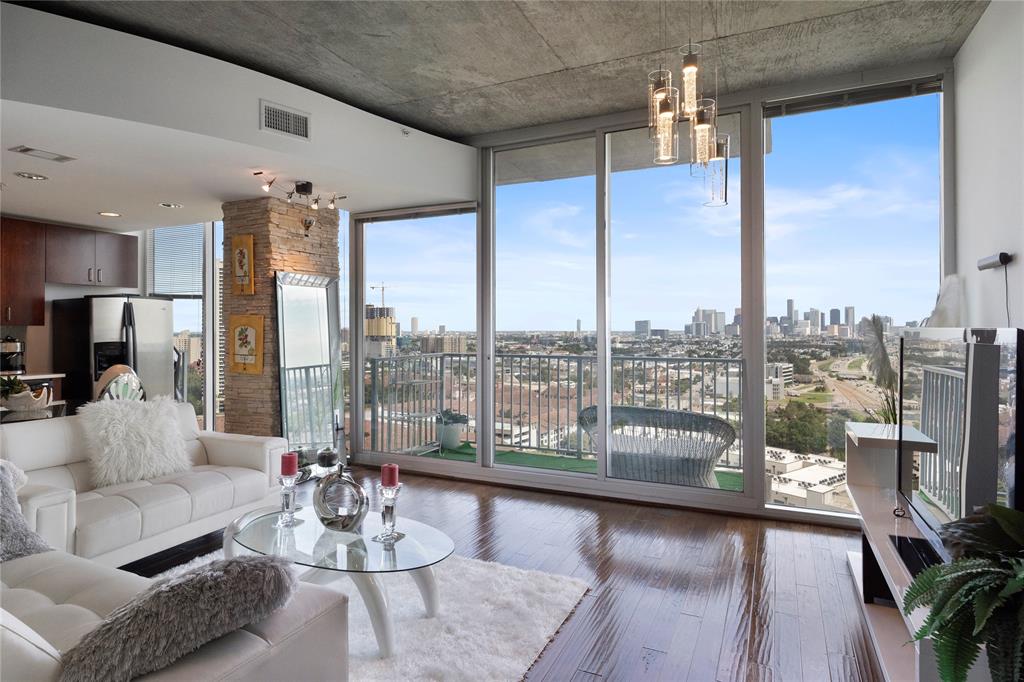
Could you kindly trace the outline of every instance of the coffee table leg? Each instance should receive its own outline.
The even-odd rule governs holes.
[[[433,572],[432,567],[428,566],[423,568],[410,571],[410,575],[415,582],[419,590],[423,600],[427,617],[433,618],[437,615],[439,607],[439,598],[436,580]]]
[[[395,653],[393,622],[381,580],[377,575],[362,573],[348,573],[361,595],[368,612],[376,637],[381,658],[389,658]]]

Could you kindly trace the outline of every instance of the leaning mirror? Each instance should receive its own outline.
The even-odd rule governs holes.
[[[324,276],[276,272],[282,432],[292,449],[309,452],[334,443],[337,410],[340,405],[340,323],[338,279]]]

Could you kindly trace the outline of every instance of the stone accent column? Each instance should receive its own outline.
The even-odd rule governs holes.
[[[264,197],[223,203],[224,248],[223,289],[224,329],[231,314],[254,314],[264,316],[263,345],[263,371],[261,375],[235,374],[225,367],[224,386],[225,432],[267,436],[282,436],[275,272],[279,271],[339,277],[338,211],[324,208],[316,211],[273,197]],[[238,295],[231,292],[231,242],[234,235],[253,234],[253,257],[254,295]],[[315,216],[316,224],[307,232],[302,219]],[[228,349],[227,339],[221,338],[222,348]]]

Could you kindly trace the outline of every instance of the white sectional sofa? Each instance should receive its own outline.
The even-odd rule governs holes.
[[[181,430],[194,465],[190,471],[152,479],[94,489],[80,419],[74,416],[0,425],[0,458],[9,460],[26,472],[29,481],[17,494],[29,526],[54,547],[109,566],[119,566],[221,528],[240,515],[255,508],[279,502],[280,455],[288,449],[283,438],[245,436],[199,430],[194,410],[187,402],[177,405]]]
[[[49,551],[8,561],[0,565],[0,657],[4,682],[57,682],[62,670],[61,656],[112,612],[147,587],[151,580],[60,551]],[[263,621],[214,640],[162,670],[137,678],[147,682],[244,680],[249,682],[310,681],[344,681],[348,679],[347,623],[347,596],[328,588],[301,583],[289,604]]]

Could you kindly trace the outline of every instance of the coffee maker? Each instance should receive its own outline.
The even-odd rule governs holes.
[[[6,336],[0,343],[0,376],[13,376],[25,374],[25,347],[23,342],[11,336]]]

